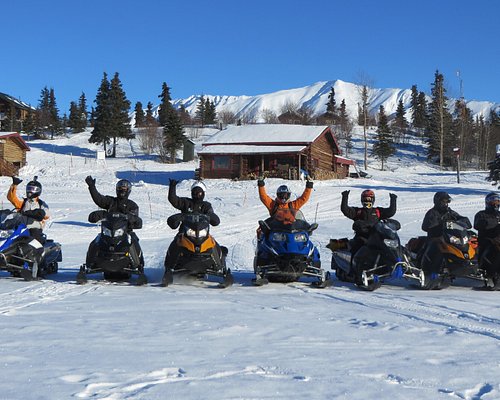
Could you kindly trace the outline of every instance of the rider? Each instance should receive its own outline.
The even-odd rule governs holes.
[[[354,238],[349,241],[351,255],[353,255],[364,245],[368,238],[371,228],[380,220],[390,218],[396,213],[396,203],[397,195],[393,193],[389,193],[390,199],[390,204],[388,208],[377,207],[373,207],[375,200],[375,194],[373,190],[368,189],[361,192],[361,199],[362,207],[352,207],[348,206],[348,200],[350,191],[346,190],[342,192],[341,211],[347,218],[354,220],[353,227],[355,234]]]
[[[287,185],[282,185],[278,187],[274,201],[266,192],[264,179],[260,178],[258,181],[259,198],[269,211],[271,217],[274,217],[279,210],[280,212],[279,217],[284,219],[283,223],[291,223],[294,221],[294,217],[291,212],[285,212],[291,210],[298,210],[309,200],[313,187],[313,181],[307,178],[305,190],[300,197],[290,202],[291,191]]]
[[[22,200],[17,197],[17,186],[23,181],[17,177],[13,176],[12,179],[13,183],[10,187],[6,198],[11,202],[18,212],[30,219],[27,225],[31,236],[43,244],[45,241],[45,237],[43,233],[43,229],[46,221],[49,217],[48,213],[49,207],[44,201],[39,198],[42,192],[42,186],[37,179],[37,176],[26,185],[26,198]]]
[[[204,183],[200,181],[195,182],[191,187],[191,198],[177,196],[176,192],[176,188],[178,181],[174,179],[169,179],[169,190],[168,199],[172,206],[181,211],[183,214],[196,212],[209,216],[210,225],[215,226],[220,225],[220,218],[215,214],[210,202],[204,200],[205,194],[207,189]],[[171,243],[167,252],[164,263],[165,268],[164,281],[166,278],[167,268],[173,268],[177,259],[180,250],[177,244],[178,234]],[[167,222],[171,228],[176,229],[178,225],[170,216]]]
[[[100,194],[96,188],[95,184],[96,180],[91,176],[87,176],[85,180],[88,186],[92,199],[97,206],[109,212],[118,212],[127,215],[129,232],[132,243],[130,250],[130,255],[135,265],[137,265],[140,272],[144,273],[144,261],[142,251],[139,244],[139,240],[133,229],[142,229],[142,220],[139,216],[139,208],[137,204],[128,198],[131,192],[132,185],[129,180],[123,179],[119,180],[116,185],[116,197]],[[91,242],[88,249],[86,263],[90,268],[95,262],[97,257],[99,236]]]
[[[434,207],[426,212],[422,225],[422,230],[427,232],[427,240],[423,252],[421,262],[421,267],[425,272],[432,273],[439,273],[443,258],[440,247],[443,240],[442,231],[444,222],[453,221],[458,223],[468,229],[472,227],[468,218],[460,215],[449,207],[449,203],[451,202],[451,198],[447,192],[441,191],[435,193],[433,199]]]
[[[487,277],[491,279],[496,290],[500,290],[500,213],[499,209],[500,205],[500,194],[491,191],[485,198],[485,210],[480,211],[475,215],[474,222],[474,227],[478,232],[479,256],[479,263],[482,268],[486,270]]]

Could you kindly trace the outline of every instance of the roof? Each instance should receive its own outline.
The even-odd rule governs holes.
[[[3,93],[0,92],[0,100],[3,100],[15,105],[18,108],[26,110],[35,110],[35,108],[26,103],[7,94]]]
[[[334,157],[335,162],[338,164],[354,165],[355,163],[355,161],[351,159],[343,157],[336,155]]]
[[[217,154],[242,154],[285,153],[299,153],[307,147],[303,145],[259,145],[211,145],[209,146],[205,146],[197,153],[202,155]]]
[[[203,143],[204,146],[219,144],[263,144],[267,143],[274,144],[285,144],[289,145],[296,144],[306,144],[311,143],[321,135],[329,126],[323,126],[290,125],[282,124],[252,124],[250,125],[232,126],[215,134]]]
[[[31,149],[28,145],[20,135],[19,133],[15,132],[0,132],[0,139],[10,138],[14,141],[22,148],[28,151]]]

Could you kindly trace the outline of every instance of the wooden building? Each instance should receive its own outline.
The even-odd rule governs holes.
[[[18,132],[0,132],[0,176],[10,176],[17,175],[20,168],[26,165],[26,152],[30,150],[30,148],[22,138]]]
[[[202,144],[202,148],[198,153],[200,160],[198,177],[205,178],[253,179],[259,176],[276,177],[287,179],[299,179],[302,173],[308,174],[315,179],[329,179],[344,178],[349,176],[349,166],[354,164],[354,161],[343,157],[332,129],[328,126],[314,126],[271,124],[256,124],[252,125],[233,126],[219,132],[211,137]]]
[[[0,131],[9,131],[22,130],[22,125],[28,116],[30,111],[35,111],[35,109],[29,105],[9,95],[0,92]]]

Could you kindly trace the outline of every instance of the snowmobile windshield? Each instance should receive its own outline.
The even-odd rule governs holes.
[[[268,223],[272,230],[277,230],[289,232],[293,232],[300,231],[309,230],[311,226],[305,219],[302,212],[300,210],[287,207],[283,207],[277,209],[273,216],[269,219]]]
[[[388,219],[386,220],[382,220],[377,223],[375,227],[376,230],[385,238],[393,239],[397,238],[397,232],[401,227],[399,221],[392,219]]]
[[[0,229],[7,230],[14,229],[21,224],[26,224],[28,219],[18,212],[10,210],[0,210]]]

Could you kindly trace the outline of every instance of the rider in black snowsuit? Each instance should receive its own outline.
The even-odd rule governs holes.
[[[500,213],[499,209],[500,205],[500,195],[494,192],[490,192],[485,199],[485,210],[480,211],[475,215],[474,222],[474,227],[478,232],[479,262],[480,267],[486,270],[487,277],[491,279],[496,290],[500,290]]]
[[[144,272],[144,261],[142,251],[139,244],[139,240],[133,229],[142,229],[142,220],[139,216],[139,206],[133,201],[128,199],[130,194],[132,185],[128,180],[123,179],[117,182],[116,187],[116,197],[101,195],[97,190],[95,184],[95,179],[88,175],[85,180],[88,186],[92,199],[97,206],[109,212],[119,212],[127,215],[128,219],[128,226],[132,244],[130,250],[130,255],[134,265],[136,265],[140,272]],[[91,242],[88,249],[86,263],[88,267],[92,267],[95,263],[97,257],[99,236]],[[88,221],[91,222],[98,222],[96,221]]]
[[[443,223],[451,221],[457,222],[469,230],[472,226],[468,218],[460,215],[449,207],[449,203],[451,202],[451,198],[447,192],[436,192],[433,199],[434,207],[426,212],[422,225],[422,230],[427,232],[427,240],[421,256],[421,268],[427,273],[439,273],[443,260],[443,255],[440,248],[443,240]]]
[[[191,198],[185,197],[178,197],[176,193],[176,187],[178,182],[174,179],[169,179],[169,190],[168,199],[172,206],[181,211],[182,214],[197,212],[203,214],[208,215],[210,219],[210,225],[215,226],[220,225],[220,218],[215,214],[210,202],[204,201],[206,187],[203,182],[195,182],[191,188]],[[170,245],[165,258],[164,264],[166,273],[168,268],[173,268],[179,255],[179,248],[177,245],[178,235],[176,235]],[[175,221],[175,215],[168,218],[167,223],[172,229],[176,229],[178,226]]]
[[[364,190],[361,195],[361,202],[364,207],[352,207],[348,206],[348,199],[350,191],[348,190],[342,192],[341,212],[347,217],[355,221],[353,224],[353,230],[356,232],[354,238],[349,241],[350,251],[353,256],[366,242],[370,233],[371,228],[380,220],[390,218],[396,213],[396,203],[397,195],[392,193],[389,194],[390,198],[390,206],[387,208],[377,207],[373,207],[375,200],[375,193],[371,190]]]

